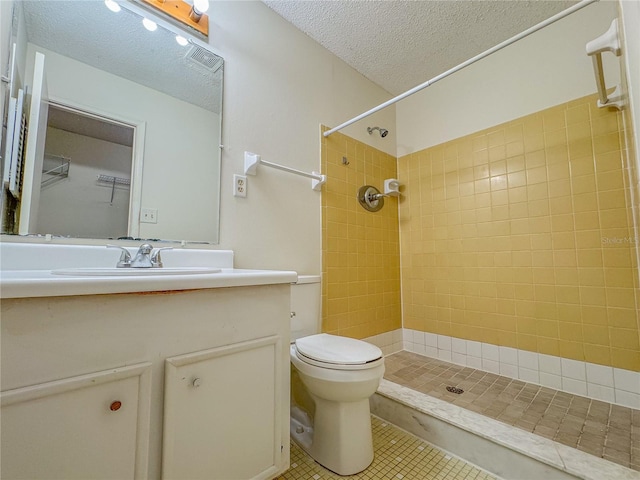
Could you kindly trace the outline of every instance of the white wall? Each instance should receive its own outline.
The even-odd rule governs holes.
[[[309,38],[286,22],[262,3],[257,2],[212,2],[210,14],[210,45],[225,58],[225,74],[223,124],[223,153],[221,183],[221,247],[236,251],[236,265],[245,268],[293,269],[301,273],[319,273],[321,269],[321,224],[320,193],[312,190],[310,180],[271,169],[259,167],[257,176],[249,178],[247,199],[232,197],[232,175],[243,172],[243,154],[245,150],[261,154],[264,159],[307,171],[320,170],[320,124],[335,126],[390,98],[389,94],[363,77]],[[395,155],[395,112],[392,108],[343,130],[347,134]],[[368,125],[382,125],[392,132],[384,139],[370,137],[366,131]]]
[[[50,99],[121,120],[127,120],[134,123],[145,121],[145,142],[141,208],[158,209],[158,224],[140,224],[139,237],[181,240],[205,240],[214,241],[217,237],[217,220],[214,213],[218,210],[218,199],[217,190],[211,188],[212,182],[217,182],[218,166],[215,155],[218,149],[219,115],[179,100],[146,87],[57,54],[39,46],[29,44],[28,58],[32,59],[36,50],[44,53]],[[27,79],[31,76],[31,70],[27,68]]]
[[[41,189],[36,232],[58,235],[68,235],[87,238],[116,238],[120,236],[127,236],[130,188],[126,186],[116,185],[112,195],[112,186],[97,182],[98,175],[108,175],[128,179],[131,175],[132,148],[125,146],[49,127],[47,131],[45,151],[47,155],[63,156],[71,160],[68,177],[56,181]]]
[[[586,43],[605,32],[616,15],[616,1],[603,1],[590,5],[454,74],[397,104],[398,156],[405,155],[586,95],[595,93],[596,87],[591,58],[586,55]],[[605,63],[607,85],[612,86],[619,82],[618,60],[612,55],[606,54],[602,56]]]

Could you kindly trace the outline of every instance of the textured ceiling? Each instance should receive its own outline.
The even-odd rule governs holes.
[[[293,1],[289,0],[263,0],[266,5],[362,74],[392,94],[396,95],[424,82],[542,21],[578,2],[569,0],[502,1],[498,0],[428,0],[416,1],[342,0],[338,1],[324,0]]]
[[[218,113],[221,108],[222,68],[215,73],[205,69],[199,64],[187,58],[191,46],[183,47],[178,45],[173,34],[159,27],[154,33],[143,29],[140,17],[124,8],[116,14],[108,10],[102,0],[57,1],[27,0],[21,2],[24,14],[28,41],[45,48],[188,102]]]

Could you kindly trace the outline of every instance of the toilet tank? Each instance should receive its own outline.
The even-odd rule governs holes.
[[[298,282],[291,284],[291,342],[302,337],[319,333],[321,328],[321,279],[320,275],[298,275]]]

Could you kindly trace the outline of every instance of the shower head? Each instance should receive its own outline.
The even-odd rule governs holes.
[[[387,129],[382,128],[375,126],[377,127],[368,127],[367,130],[369,134],[373,134],[372,133],[374,130],[378,130],[380,134],[381,137],[385,138],[388,134],[389,133]]]

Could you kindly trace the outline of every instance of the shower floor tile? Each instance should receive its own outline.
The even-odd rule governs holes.
[[[552,389],[405,351],[402,351],[385,357],[385,379],[398,384],[489,417],[518,428],[635,470],[640,471],[640,411]],[[448,392],[447,387],[461,389],[463,393]]]
[[[350,476],[340,476],[322,467],[291,441],[291,467],[276,480],[289,480],[310,479],[315,480],[342,479],[393,480],[397,479],[412,480],[481,480],[496,479],[496,477],[480,469],[442,451],[414,436],[382,420],[372,416],[373,439],[375,455],[373,463],[361,473]]]

